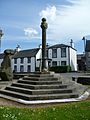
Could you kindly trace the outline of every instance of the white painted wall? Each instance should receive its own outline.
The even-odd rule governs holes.
[[[40,67],[40,61],[37,60],[42,58],[42,51],[41,47],[36,55],[36,67]]]
[[[75,50],[71,48],[69,48],[70,54],[70,65],[72,69],[72,71],[77,71],[77,54],[76,50]]]
[[[66,57],[61,57],[61,48],[57,48],[57,58],[52,58],[52,49],[49,49],[49,53],[47,54],[49,54],[49,58],[53,60],[51,61],[57,61],[57,66],[60,66],[61,65],[61,61],[66,61],[68,65],[68,48],[66,48]]]
[[[57,48],[57,58],[52,58],[52,49],[49,49],[48,55],[49,53],[49,58],[53,60],[51,61],[57,61],[57,66],[60,66],[61,65],[61,61],[66,61],[67,65],[70,65],[72,69],[72,71],[77,71],[77,57],[76,50],[75,50],[70,47],[66,47],[66,57],[61,57],[61,48]],[[52,67],[52,62],[51,65]]]
[[[36,58],[35,57],[31,57],[31,72],[35,72],[35,64]]]
[[[27,66],[30,65],[31,67],[31,72],[35,72],[35,57],[31,57],[31,63],[29,63],[27,62],[27,58],[24,58],[24,62],[22,63],[20,63],[20,58],[17,59],[17,64],[14,64],[14,59],[12,59],[12,68],[14,71],[14,65],[18,66],[17,67],[17,72],[20,72],[20,66],[23,65],[24,67],[24,72],[27,72]]]

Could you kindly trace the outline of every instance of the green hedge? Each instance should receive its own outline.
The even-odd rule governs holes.
[[[90,85],[90,78],[86,77],[78,77],[77,82],[78,83],[85,85]]]
[[[69,66],[52,66],[54,67],[50,67],[49,70],[50,71],[54,71],[56,73],[61,73],[70,72],[71,71],[71,67]]]
[[[40,69],[41,68],[37,67],[36,66],[35,71],[40,71]]]

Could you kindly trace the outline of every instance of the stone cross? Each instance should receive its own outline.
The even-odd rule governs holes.
[[[46,30],[48,26],[46,22],[46,19],[44,18],[42,18],[41,26],[42,30],[42,73],[46,68]]]

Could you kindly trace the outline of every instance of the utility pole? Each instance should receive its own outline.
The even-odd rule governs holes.
[[[1,51],[1,37],[4,35],[1,29],[0,30],[0,53]]]

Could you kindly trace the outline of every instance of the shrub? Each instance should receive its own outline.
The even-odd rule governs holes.
[[[86,77],[78,77],[77,82],[84,85],[90,85],[90,78]]]
[[[50,66],[49,71],[54,71],[56,73],[64,73],[62,72],[66,73],[64,72],[70,72],[71,71],[71,67],[69,66],[54,66],[52,67],[51,68]]]
[[[41,68],[37,67],[36,66],[35,71],[40,71],[40,69]]]

